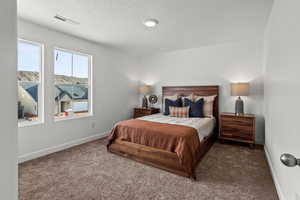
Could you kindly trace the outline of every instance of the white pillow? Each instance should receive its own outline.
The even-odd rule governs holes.
[[[173,100],[177,100],[178,98],[178,94],[176,94],[172,96],[164,96],[164,99],[162,100],[168,99]]]
[[[183,103],[185,98],[190,100],[193,101],[193,94],[189,94],[191,95],[185,96],[180,97],[182,98],[182,101]]]
[[[204,116],[207,117],[212,117],[213,115],[213,108],[214,100],[216,97],[216,95],[210,96],[199,96],[193,95],[193,101],[197,101],[201,99],[202,98],[204,99],[203,112]]]

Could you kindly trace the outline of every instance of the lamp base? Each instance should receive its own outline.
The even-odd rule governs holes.
[[[144,96],[142,100],[142,107],[144,108],[148,108],[148,101],[146,96]]]
[[[238,115],[243,115],[244,113],[244,105],[243,101],[239,96],[235,103],[235,114]]]

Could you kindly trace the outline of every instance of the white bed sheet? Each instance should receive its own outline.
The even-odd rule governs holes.
[[[155,122],[172,124],[188,126],[196,129],[199,137],[200,142],[206,137],[211,134],[215,126],[215,119],[214,117],[206,118],[182,118],[166,116],[161,113],[157,114],[155,114],[142,117],[138,118],[137,119]]]

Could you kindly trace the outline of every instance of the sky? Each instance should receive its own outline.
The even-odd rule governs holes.
[[[36,45],[33,45],[28,43],[22,42],[18,42],[18,70],[27,71],[39,72],[40,71],[40,67],[41,55],[40,57],[41,51],[41,47]]]
[[[55,74],[60,75],[72,76],[82,78],[88,78],[88,60],[89,62],[88,56],[84,56],[75,54],[71,55],[73,54],[63,51],[59,50],[54,50],[55,62]],[[37,45],[31,44],[26,42],[18,41],[18,70],[23,71],[28,71],[39,72],[41,64],[41,47]],[[72,65],[72,58],[73,60],[73,68]]]

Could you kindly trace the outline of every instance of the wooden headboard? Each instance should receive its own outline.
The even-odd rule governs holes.
[[[217,124],[216,128],[218,131],[219,113],[219,86],[217,85],[211,85],[209,86],[163,86],[162,89],[162,99],[164,99],[164,96],[171,96],[177,94],[180,96],[188,96],[193,93],[194,94],[200,96],[208,96],[217,95],[214,102],[213,109],[213,115],[216,119]]]

